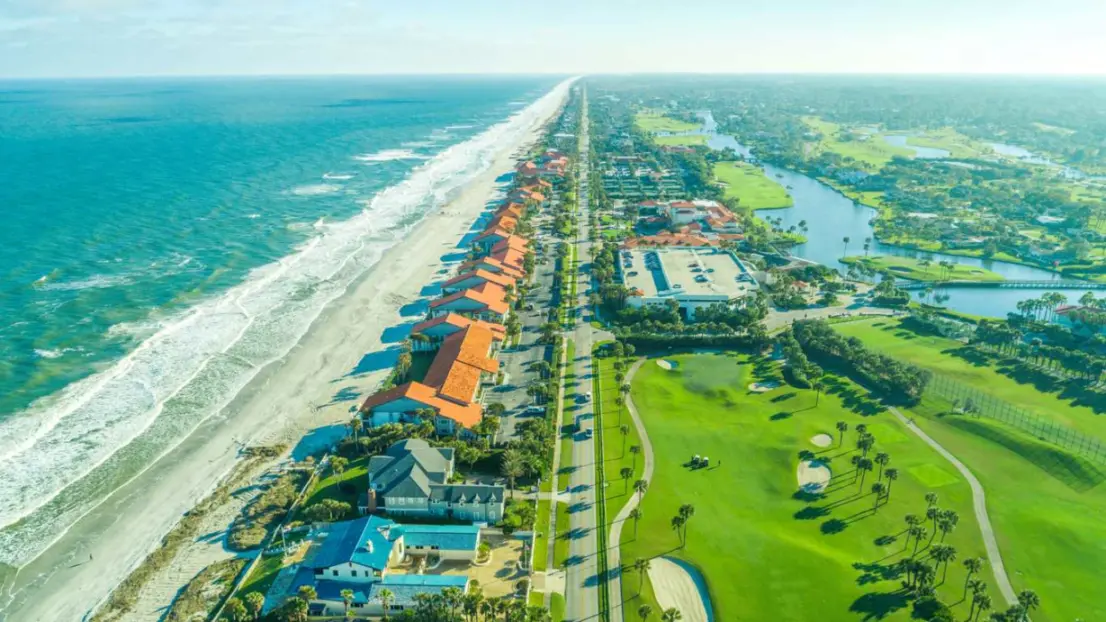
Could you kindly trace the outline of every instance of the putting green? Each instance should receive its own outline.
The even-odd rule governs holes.
[[[960,480],[958,476],[951,471],[932,464],[924,464],[909,468],[909,473],[923,484],[931,488],[937,488],[947,486],[956,483]]]

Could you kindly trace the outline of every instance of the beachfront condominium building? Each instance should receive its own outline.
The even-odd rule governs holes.
[[[429,306],[429,314],[432,319],[450,313],[455,313],[471,318],[501,324],[505,323],[510,308],[505,288],[493,283],[487,282],[475,287],[456,292],[445,297],[431,302]]]
[[[475,522],[496,523],[502,519],[504,506],[504,490],[503,486],[453,484],[455,452],[453,448],[434,448],[421,439],[408,439],[394,444],[382,454],[371,458],[368,467],[368,490],[360,505],[362,512],[383,512],[393,517],[413,517],[424,519],[460,520]]]
[[[445,339],[475,324],[491,331],[493,338],[493,350],[505,339],[506,329],[504,325],[478,320],[474,320],[456,313],[449,313],[421,322],[413,327],[411,333],[412,349],[416,351],[434,351],[440,348]]]
[[[474,323],[445,338],[421,382],[411,381],[370,396],[361,406],[362,418],[369,427],[398,422],[417,422],[427,412],[433,412],[435,429],[439,435],[467,434],[482,419],[483,411],[477,399],[482,385],[494,383],[499,367],[498,361],[491,357],[496,338],[494,331],[481,325]]]
[[[268,594],[274,605],[283,602],[286,596],[296,595],[303,586],[313,587],[316,597],[307,604],[312,617],[343,616],[347,610],[347,596],[351,596],[348,607],[357,617],[378,616],[385,614],[381,593],[386,590],[392,594],[387,613],[395,616],[416,605],[418,594],[440,594],[450,586],[466,592],[469,582],[467,576],[398,573],[392,570],[408,556],[432,556],[447,560],[474,560],[480,543],[479,527],[467,525],[402,525],[377,515],[359,519],[323,525],[312,533],[312,542],[283,594]]]
[[[500,286],[506,290],[515,287],[518,279],[499,273],[477,269],[459,275],[444,282],[441,287],[444,293],[450,294],[467,289],[474,288],[489,283]]]

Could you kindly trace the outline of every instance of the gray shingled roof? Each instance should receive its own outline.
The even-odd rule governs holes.
[[[425,441],[418,439],[408,439],[394,444],[382,455],[372,457],[369,462],[368,469],[371,481],[380,487],[380,494],[384,496],[429,497],[432,484],[444,484],[454,452],[453,448],[432,448]]]
[[[504,490],[503,486],[481,485],[436,485],[431,487],[431,500],[436,501],[448,501],[454,503],[463,501],[467,503],[497,503],[504,498]]]

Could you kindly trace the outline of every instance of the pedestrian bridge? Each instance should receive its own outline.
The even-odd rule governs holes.
[[[1106,290],[1106,283],[1066,279],[1055,279],[1053,280],[1018,280],[988,281],[984,282],[967,280],[926,281],[903,281],[899,283],[899,287],[906,290],[923,290],[929,288],[967,287],[978,288],[1033,289],[1076,290]]]

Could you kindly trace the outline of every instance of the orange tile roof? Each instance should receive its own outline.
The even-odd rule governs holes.
[[[529,242],[520,236],[513,235],[509,235],[494,246],[492,250],[494,255],[507,250],[516,250],[524,253],[528,248]]]
[[[509,309],[509,305],[505,299],[506,293],[503,288],[495,284],[485,282],[479,286],[461,291],[446,297],[431,302],[429,306],[435,308],[463,298],[481,303],[489,310],[498,314],[505,314]]]
[[[474,242],[490,237],[497,235],[505,240],[514,237],[512,232],[502,229],[493,227],[485,230],[485,231],[475,238]]]
[[[474,320],[459,314],[453,313],[450,313],[419,323],[412,328],[412,334],[419,334],[435,326],[446,324],[462,329],[475,325],[490,330],[497,341],[502,341],[506,332],[506,327],[501,324],[489,322],[482,320]]]
[[[491,272],[486,270],[478,269],[471,272],[463,273],[443,283],[443,287],[447,287],[473,277],[481,279],[486,282],[490,282],[505,288],[516,284],[516,280],[508,276]]]
[[[517,227],[518,221],[516,218],[509,214],[499,213],[489,223],[486,230],[504,230],[508,232],[513,233]]]
[[[458,404],[452,401],[439,397],[435,388],[422,383],[414,382],[409,382],[386,391],[380,392],[366,399],[361,408],[362,412],[370,412],[378,406],[403,398],[419,403],[438,412],[441,416],[451,419],[467,428],[471,428],[481,421],[483,414],[481,406],[477,404]]]
[[[525,275],[523,270],[512,265],[508,265],[505,261],[495,256],[490,256],[479,259],[473,260],[463,263],[460,267],[460,272],[468,272],[479,269],[484,269],[495,273],[499,273],[517,280],[522,279]],[[519,259],[521,266],[521,255]]]
[[[482,374],[498,372],[499,362],[488,356],[494,336],[491,330],[473,325],[446,338],[428,370],[424,379],[425,384],[438,388],[438,395],[462,403],[468,403],[474,396]]]
[[[520,218],[523,216],[524,212],[523,208],[517,203],[509,203],[496,213],[496,217],[503,215],[507,215],[516,218]]]

